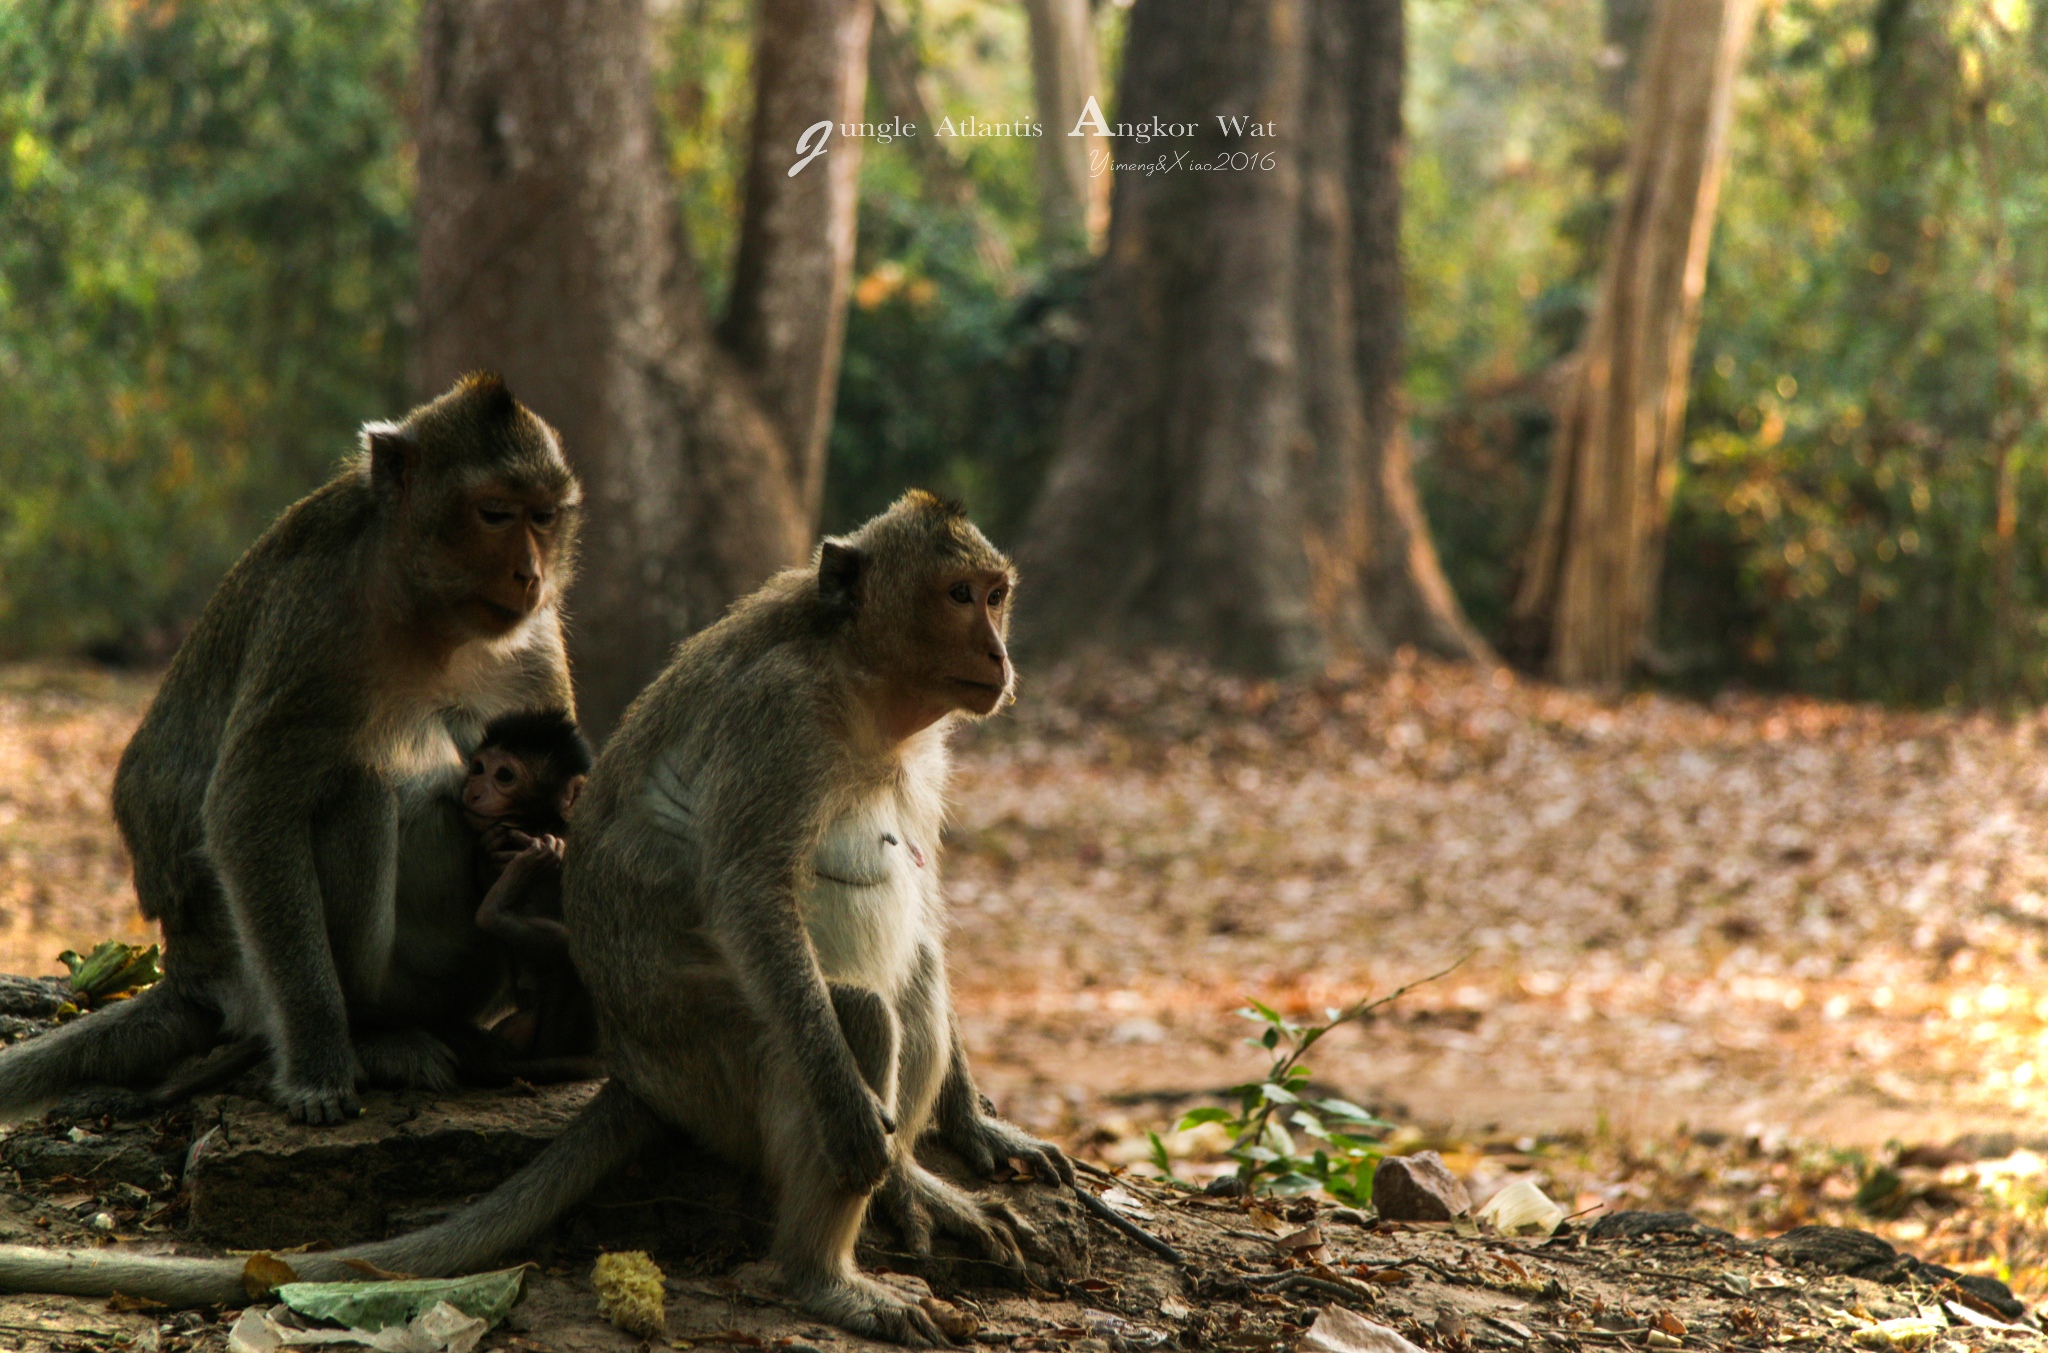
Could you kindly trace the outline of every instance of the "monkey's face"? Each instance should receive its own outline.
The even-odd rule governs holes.
[[[462,799],[465,818],[473,829],[483,830],[504,819],[522,814],[535,800],[537,791],[536,776],[525,760],[501,748],[485,747],[472,757]]]
[[[489,482],[458,498],[445,538],[462,564],[462,584],[456,606],[468,628],[483,638],[509,633],[553,598],[567,554],[569,508],[559,495],[541,490]]]
[[[1008,604],[1014,581],[1007,570],[978,569],[939,578],[927,605],[926,632],[935,660],[934,683],[952,708],[978,717],[992,714],[1009,699],[1015,674],[1006,649]]]

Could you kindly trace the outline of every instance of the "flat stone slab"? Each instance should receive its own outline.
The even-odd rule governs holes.
[[[380,1239],[424,1225],[493,1188],[545,1149],[596,1092],[596,1083],[548,1087],[527,1094],[488,1090],[449,1095],[371,1093],[356,1121],[333,1127],[304,1127],[263,1101],[230,1095],[195,1104],[191,1145],[182,1160],[185,1212],[181,1229],[191,1239],[233,1249],[284,1249],[316,1243],[330,1246]],[[716,1273],[766,1254],[774,1213],[760,1180],[696,1149],[680,1134],[652,1148],[603,1185],[537,1249],[647,1249],[684,1272]],[[1070,1193],[1025,1183],[991,1184],[966,1178],[957,1161],[931,1150],[929,1164],[991,1203],[1001,1203],[1031,1227],[1038,1256],[1052,1270],[1070,1278],[1087,1276],[1101,1237]],[[942,1237],[929,1257],[908,1253],[887,1229],[869,1228],[861,1246],[864,1263],[922,1275],[937,1286],[986,1285],[988,1264],[953,1248]],[[148,1155],[149,1129],[122,1126],[85,1143],[71,1143],[58,1128],[38,1129],[45,1140],[25,1155],[63,1160],[68,1175],[90,1168],[71,1154],[94,1150],[141,1173],[159,1170],[159,1155]],[[117,1148],[112,1131],[140,1134]]]
[[[487,1091],[442,1096],[370,1094],[362,1117],[338,1126],[313,1128],[297,1125],[267,1103],[234,1095],[203,1099],[194,1106],[194,1137],[184,1163],[188,1231],[194,1238],[234,1248],[284,1248],[322,1241],[333,1246],[378,1239],[493,1188],[540,1152],[596,1092],[596,1083],[543,1088],[530,1096]]]

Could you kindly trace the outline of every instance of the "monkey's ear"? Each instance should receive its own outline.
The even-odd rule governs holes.
[[[569,778],[562,790],[558,807],[558,811],[563,820],[567,821],[571,818],[575,804],[588,780],[587,775],[576,775]]]
[[[420,453],[419,444],[399,428],[386,426],[366,429],[364,436],[370,459],[372,486],[396,496],[403,493],[410,481]]]
[[[857,548],[827,540],[821,547],[818,575],[819,597],[829,606],[851,612],[857,605],[859,579],[863,564],[863,556]]]

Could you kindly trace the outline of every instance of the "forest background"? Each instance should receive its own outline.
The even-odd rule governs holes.
[[[1734,684],[1901,702],[1981,702],[2048,692],[2048,438],[2040,420],[2048,307],[2048,30],[2014,0],[1783,0],[1765,8],[1744,65],[1691,385],[1651,666],[1659,680],[1695,693]],[[162,658],[233,557],[277,510],[329,473],[364,418],[406,408],[414,392],[416,22],[412,4],[259,0],[190,5],[55,0],[0,8],[0,651]],[[1580,341],[1621,179],[1626,119],[1612,92],[1631,6],[1588,0],[1413,0],[1410,8],[1403,269],[1408,301],[1406,397],[1418,480],[1446,573],[1478,631],[1498,644],[1536,520],[1554,427],[1553,369]],[[1046,472],[1085,327],[1088,262],[1042,242],[1031,139],[986,136],[951,142],[972,198],[936,194],[909,141],[865,145],[853,293],[825,486],[824,529],[848,527],[912,483],[958,494],[1001,543],[1016,542]],[[658,8],[657,100],[681,208],[713,306],[730,279],[750,115],[751,9],[743,0],[679,0]],[[1028,31],[1022,6],[919,0],[896,14],[936,109],[1002,123],[1033,117]],[[1109,116],[1125,10],[1096,9]],[[2001,474],[2013,513],[2001,535]],[[1008,254],[990,267],[991,228]]]
[[[1622,682],[1574,692],[1490,663],[1556,676],[1526,627],[1531,560],[1629,195],[1632,79],[1650,57],[1648,0],[1306,0],[1296,3],[1083,5],[1107,118],[1131,89],[1190,107],[1296,68],[1276,37],[1185,18],[1311,12],[1396,67],[1301,80],[1307,113],[1346,124],[1360,161],[1339,171],[1291,141],[1302,181],[1339,186],[1365,245],[1348,273],[1311,228],[1232,231],[1234,217],[1284,223],[1266,174],[1207,189],[1131,175],[1116,188],[1129,251],[1089,249],[1049,202],[1041,140],[997,135],[862,140],[835,396],[815,510],[775,550],[854,524],[912,484],[952,493],[1027,564],[1020,624],[1065,595],[1181,652],[1102,670],[1027,660],[1020,708],[964,741],[947,866],[962,1019],[985,1082],[1010,1115],[1106,1161],[1145,1168],[1151,1130],[1183,1176],[1228,1169],[1214,1130],[1172,1128],[1247,1070],[1233,1008],[1249,994],[1303,1016],[1476,954],[1454,977],[1320,1046],[1315,1070],[1481,1180],[1536,1168],[1579,1207],[1681,1202],[1748,1230],[1845,1217],[2048,1291],[2048,1158],[2014,1151],[2048,1107],[2048,857],[2032,828],[2048,810],[2048,433],[2048,21],[2023,0],[1771,0],[1744,29],[1695,341],[1679,344],[1683,419],[1668,449],[1669,514],[1646,635]],[[445,381],[488,321],[433,328],[461,245],[517,211],[447,211],[460,145],[516,123],[438,118],[517,41],[490,16],[624,15],[631,4],[421,3],[473,32],[440,84],[424,77],[422,4],[343,0],[0,0],[0,685],[0,967],[48,970],[62,945],[142,938],[104,801],[113,762],[167,657],[225,568],[279,509],[331,473],[366,418],[393,416]],[[742,296],[761,18],[810,0],[665,0],[650,7],[661,192],[694,261],[678,350],[714,351],[703,318]],[[1041,119],[1028,14],[1065,1],[883,0],[870,50],[869,121],[913,90],[931,114],[998,125]],[[1295,486],[1289,518],[1123,523],[1219,468],[1189,450],[1252,393],[1302,427],[1352,389],[1358,464]],[[1360,624],[1316,616],[1341,660],[1288,662],[1289,542],[1343,535],[1314,505],[1370,509]],[[1194,340],[1255,319],[1288,330],[1309,374],[1286,382]],[[1136,465],[1152,478],[1088,495],[1046,493],[1063,458],[1099,473]],[[586,636],[606,577],[644,562],[598,542],[573,600]],[[1357,362],[1329,362],[1330,296],[1358,301]],[[670,635],[614,609],[649,646],[618,674],[629,694]],[[1279,319],[1255,311],[1282,262],[1304,281]],[[1061,566],[1077,556],[1148,585],[1135,599]],[[1997,1205],[1970,1209],[1948,1166],[2015,1160],[1973,1175]],[[1189,239],[1287,242],[1211,264]],[[696,406],[632,392],[616,404],[686,423]],[[1412,462],[1421,516],[1374,474]],[[630,456],[572,435],[569,449],[614,473]],[[662,620],[702,624],[720,597],[688,595]],[[671,543],[728,528],[712,499]],[[1161,294],[1208,311],[1146,311]]]

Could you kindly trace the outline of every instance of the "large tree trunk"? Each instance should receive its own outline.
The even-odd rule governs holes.
[[[434,391],[469,368],[498,369],[522,399],[559,428],[587,491],[582,562],[573,598],[572,651],[584,721],[601,734],[663,663],[672,645],[808,549],[817,514],[809,483],[778,424],[790,405],[764,410],[753,382],[714,340],[667,176],[651,93],[648,20],[643,0],[428,0],[422,16],[420,154],[421,304],[420,385]],[[836,370],[836,322],[831,340],[790,357],[829,392],[820,361]],[[843,252],[836,219],[813,227]],[[786,231],[791,249],[802,249],[801,232]],[[852,161],[837,143],[827,160]],[[763,297],[787,283],[759,283]]]
[[[1754,0],[1665,0],[1658,8],[1635,94],[1624,200],[1615,220],[1595,306],[1567,385],[1544,507],[1512,616],[1525,650],[1566,683],[1611,686],[1625,680],[1648,643],[1689,387],[1689,371],[1720,182],[1725,163],[1733,89],[1753,21]]]
[[[1195,123],[1196,136],[1167,144],[1195,165],[1252,156],[1235,170],[1118,175],[1107,251],[1091,302],[1092,332],[1065,422],[1063,443],[1024,547],[1026,638],[1050,647],[1175,645],[1250,671],[1302,671],[1342,652],[1382,653],[1403,642],[1463,656],[1483,655],[1435,565],[1399,431],[1398,183],[1400,10],[1395,0],[1282,0],[1248,7],[1219,0],[1140,0],[1132,14],[1119,107],[1165,123]],[[1225,133],[1219,110],[1265,126],[1269,136]],[[1158,144],[1118,155],[1154,157]]]
[[[862,121],[873,10],[871,0],[762,0],[755,52],[755,107],[742,222],[732,291],[720,336],[749,372],[789,451],[793,482],[808,523],[814,525],[822,504],[826,459],[855,249],[861,138],[837,130]],[[792,175],[800,136],[821,120],[832,124],[827,153]]]
[[[1090,0],[1025,0],[1029,23],[1032,70],[1037,119],[1045,131],[1037,145],[1041,230],[1048,254],[1090,248],[1099,242],[1107,223],[1109,175],[1090,175],[1089,154],[1101,142],[1094,136],[1071,137],[1090,97],[1099,97],[1099,78]]]

